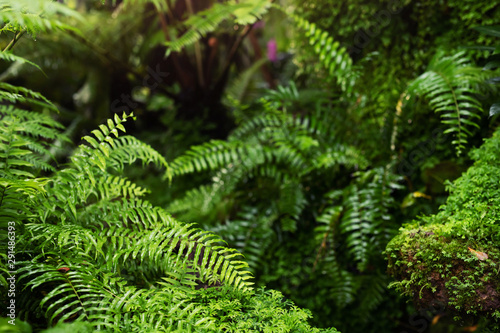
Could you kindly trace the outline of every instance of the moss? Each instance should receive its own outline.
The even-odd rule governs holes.
[[[475,160],[475,164],[453,183],[447,185],[450,195],[446,203],[436,215],[421,217],[401,229],[399,234],[388,244],[386,251],[389,261],[388,272],[398,281],[391,284],[400,291],[412,297],[417,306],[423,308],[438,304],[447,304],[449,310],[460,318],[474,320],[483,316],[500,323],[500,153],[500,129],[478,149],[471,152],[471,157]]]

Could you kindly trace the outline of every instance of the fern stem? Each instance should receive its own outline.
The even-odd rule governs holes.
[[[86,309],[85,311],[85,306],[82,300],[77,291],[74,287],[69,277],[66,277],[66,279],[68,282],[70,286],[74,292],[81,306],[81,307],[85,313],[85,317],[89,318],[88,317]]]
[[[26,31],[26,29],[22,29],[24,30],[19,31],[5,48],[2,52],[10,51],[15,45],[19,39],[23,36]]]
[[[461,120],[460,109],[454,87],[453,86],[447,79],[445,75],[437,71],[434,72],[440,76],[441,76],[448,86],[452,94],[453,98],[453,102],[454,102],[457,114],[458,121],[457,128],[458,126],[458,131],[457,136],[459,143],[457,153],[459,156],[461,152],[460,146],[461,138]]]

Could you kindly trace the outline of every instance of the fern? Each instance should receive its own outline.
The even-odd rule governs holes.
[[[348,92],[352,91],[355,80],[357,74],[353,66],[352,60],[347,52],[346,48],[342,47],[338,41],[334,41],[333,37],[329,36],[328,32],[324,31],[317,27],[315,23],[312,23],[297,15],[291,14],[290,16],[297,25],[297,27],[304,31],[310,45],[318,57],[319,61],[327,72],[329,78],[335,78],[337,83],[341,86],[342,90]]]
[[[268,0],[246,0],[237,3],[244,5],[240,8],[236,8],[233,14],[235,17],[235,21],[237,24],[244,25],[252,24],[263,17],[267,12],[271,5],[271,2]]]
[[[16,221],[18,231],[25,230],[17,245],[31,249],[17,263],[17,279],[24,290],[19,297],[20,306],[28,317],[39,312],[50,325],[68,320],[87,321],[97,330],[135,330],[139,327],[181,327],[214,328],[214,320],[201,316],[203,308],[190,302],[194,287],[222,284],[247,292],[251,291],[250,275],[238,252],[223,246],[223,241],[214,234],[178,222],[163,210],[153,206],[140,198],[147,192],[114,172],[120,174],[124,165],[139,160],[165,167],[166,161],[150,147],[130,137],[119,135],[118,130],[124,131],[123,122],[132,115],[117,116],[83,139],[89,144],[80,146],[71,158],[70,164],[50,177],[50,181],[35,179],[30,170],[43,167],[43,161],[38,164],[30,163],[28,157],[45,152],[49,142],[59,138],[56,130],[61,127],[47,116],[34,113],[22,112],[16,118],[12,109],[4,106],[1,111],[2,147],[2,222]],[[36,141],[25,135],[24,130],[36,137],[45,137],[48,141],[34,150],[27,148]],[[9,271],[2,265],[2,273]],[[112,313],[121,313],[117,318]],[[169,313],[169,318],[160,314]],[[153,289],[137,287],[143,285]],[[35,294],[42,297],[28,297]],[[29,181],[21,179],[31,177]]]
[[[360,305],[358,309],[362,313],[369,314],[360,319],[365,323],[372,322],[375,318],[370,315],[373,310],[381,304],[384,300],[384,295],[387,291],[387,286],[390,280],[383,272],[376,272],[376,274],[372,274],[368,277],[369,276],[364,276],[360,278],[360,287],[358,292],[361,296],[359,300]]]
[[[246,1],[234,2],[216,3],[210,8],[190,16],[183,24],[190,28],[177,39],[171,42],[166,43],[168,48],[167,53],[179,51],[185,47],[193,44],[201,38],[214,31],[219,25],[223,21],[231,19],[237,24],[244,25],[252,24],[265,14],[270,6],[269,0],[244,0]]]
[[[391,222],[390,209],[394,207],[395,203],[394,199],[391,195],[391,191],[401,187],[398,183],[402,177],[393,174],[384,168],[376,168],[360,174],[359,184],[355,183],[346,189],[346,195],[344,199],[345,211],[339,225],[340,232],[345,235],[345,245],[356,263],[359,270],[362,271],[366,270],[370,257],[370,253],[379,253],[394,234],[396,230],[396,226]],[[365,184],[362,188],[359,186]]]
[[[490,73],[485,72],[480,68],[472,66],[470,60],[466,57],[464,52],[460,52],[452,56],[445,56],[441,53],[437,54],[430,63],[426,72],[413,81],[408,88],[410,94],[420,95],[426,98],[433,111],[440,114],[441,121],[447,128],[444,133],[452,133],[454,136],[452,143],[455,146],[457,155],[461,154],[465,148],[468,139],[472,134],[472,128],[479,128],[478,123],[484,110],[477,96],[481,94],[479,87],[483,83]]]
[[[307,288],[319,293],[317,297],[336,305],[340,309],[356,306],[368,313],[381,299],[380,284],[369,285],[363,278],[362,274],[372,275],[366,268],[381,258],[378,254],[395,230],[395,224],[384,220],[394,205],[390,186],[396,186],[397,178],[384,169],[375,169],[367,172],[344,191],[336,191],[341,195],[319,216],[311,216],[311,210],[322,201],[309,191],[312,186],[320,187],[329,185],[315,184],[315,180],[330,174],[333,179],[339,168],[365,168],[369,164],[358,149],[341,143],[337,136],[338,128],[336,122],[325,120],[337,116],[329,109],[330,101],[324,93],[300,91],[293,83],[286,87],[280,87],[275,91],[270,91],[258,104],[259,110],[254,117],[250,108],[240,114],[241,122],[225,141],[214,141],[193,147],[169,164],[174,172],[173,182],[182,174],[202,172],[210,175],[209,183],[187,191],[183,197],[173,202],[168,209],[188,220],[206,221],[204,228],[220,234],[231,246],[244,254],[252,272],[263,276],[261,283],[278,283],[286,290],[304,288],[295,281],[316,281],[322,281],[320,286]],[[296,263],[302,268],[293,268],[289,256],[291,249],[308,252],[317,245],[316,262]],[[370,205],[361,209],[364,221],[354,221],[354,216],[344,215],[351,209],[350,202],[358,192]],[[366,300],[367,308],[358,303],[360,290],[370,292],[374,299]],[[292,267],[273,267],[270,272],[268,262],[284,262]],[[312,234],[317,238],[310,249],[306,245]],[[351,272],[357,263],[362,271],[358,274]],[[282,275],[289,276],[285,279],[295,282],[282,282]],[[189,209],[193,206],[200,207],[196,212]],[[386,204],[380,212],[378,206]],[[369,185],[373,179],[376,185]]]
[[[5,61],[12,62],[17,62],[22,64],[26,63],[32,66],[33,66],[43,72],[43,70],[36,64],[24,58],[13,54],[9,52],[0,52],[0,59]]]
[[[262,172],[274,172],[282,168],[289,168],[288,173],[301,177],[319,168],[327,169],[343,164],[355,166],[366,166],[366,161],[357,149],[333,142],[328,136],[334,131],[331,123],[325,123],[318,120],[323,114],[316,116],[297,117],[287,113],[287,108],[293,108],[302,107],[303,101],[294,103],[302,98],[292,83],[290,87],[279,87],[278,91],[270,91],[259,106],[265,111],[244,121],[232,132],[227,141],[213,140],[198,146],[194,146],[184,154],[170,163],[171,172],[174,177],[190,173],[206,171],[213,171],[228,167],[234,172],[240,168],[250,175],[255,175]],[[313,94],[309,97],[319,104],[326,100]]]
[[[4,32],[27,32],[34,37],[39,33],[54,30],[70,30],[77,33],[79,31],[67,23],[63,23],[59,18],[64,17],[82,21],[81,15],[77,12],[70,9],[66,6],[53,1],[39,0],[2,0],[0,3],[0,19],[3,23],[3,27],[0,29],[0,33]]]
[[[262,58],[254,63],[254,64],[236,77],[233,81],[228,84],[228,88],[226,90],[226,95],[224,101],[225,104],[230,106],[234,104],[238,105],[244,98],[247,93],[248,87],[250,83],[253,76],[254,76],[258,69],[262,67],[262,65],[266,63],[267,59]]]
[[[313,267],[313,278],[318,281],[322,281],[321,296],[334,303],[339,309],[347,308],[359,315],[359,321],[366,323],[370,321],[370,314],[384,299],[385,287],[388,282],[386,275],[372,269],[381,259],[380,253],[397,229],[397,225],[390,216],[392,209],[396,207],[391,191],[400,188],[398,184],[400,177],[394,175],[386,168],[376,168],[363,172],[357,172],[358,178],[343,190],[333,190],[324,196],[324,206],[320,214],[316,219],[318,224],[314,231],[315,235],[316,255]]]

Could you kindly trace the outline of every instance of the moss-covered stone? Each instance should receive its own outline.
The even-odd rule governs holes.
[[[437,304],[447,304],[449,310],[462,318],[474,318],[485,317],[500,323],[500,129],[495,134],[478,149],[471,152],[471,156],[476,162],[471,168],[452,184],[447,185],[450,195],[446,203],[436,215],[422,217],[402,228],[399,234],[388,245],[386,251],[389,261],[388,272],[398,281],[391,284],[399,290],[413,298],[417,306],[423,308]]]

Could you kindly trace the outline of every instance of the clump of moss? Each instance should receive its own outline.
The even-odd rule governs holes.
[[[455,182],[447,185],[450,195],[446,203],[436,215],[422,217],[402,228],[399,234],[388,245],[386,251],[389,262],[388,271],[397,281],[391,285],[413,298],[417,306],[423,308],[437,304],[447,304],[448,309],[463,319],[489,318],[496,322],[500,322],[500,129],[495,134],[478,149],[471,152],[471,157],[475,160],[475,164]]]

